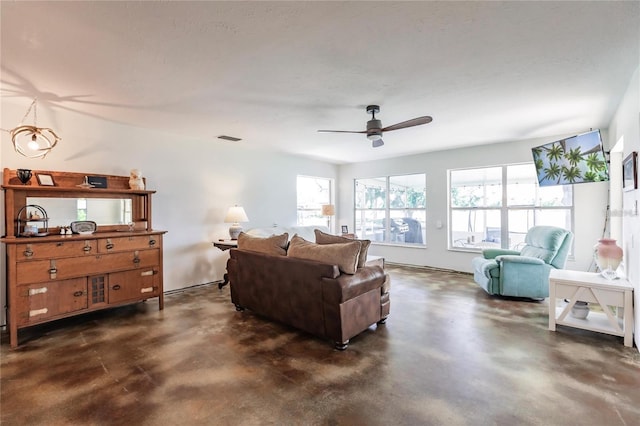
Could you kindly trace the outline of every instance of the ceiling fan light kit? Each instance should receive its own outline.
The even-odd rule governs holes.
[[[383,128],[382,125],[381,120],[376,119],[375,114],[380,111],[380,107],[377,105],[370,105],[366,107],[366,112],[372,114],[372,119],[367,122],[367,129],[364,131],[351,131],[329,130],[318,130],[318,132],[347,133],[365,133],[368,139],[372,141],[372,147],[375,148],[385,145],[382,139],[383,132],[401,129],[430,123],[432,121],[432,117],[428,116],[419,117],[399,123]]]

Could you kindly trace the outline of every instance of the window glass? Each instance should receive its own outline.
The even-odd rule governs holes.
[[[573,230],[573,196],[572,185],[539,187],[533,163],[521,164],[450,171],[450,212],[449,229],[450,246],[476,250],[491,247],[518,249],[524,242],[524,238],[528,230],[534,225],[551,225]],[[500,202],[503,198],[507,200],[505,206]],[[506,185],[502,188],[503,175]]]
[[[331,194],[332,180],[327,178],[302,176],[297,176],[297,224],[303,226],[326,226],[332,228],[331,223],[332,217],[322,215],[322,205],[331,204]]]
[[[412,245],[424,245],[426,240],[426,174],[421,174],[406,175],[361,179],[355,179],[355,232],[358,237],[369,239],[378,242]]]
[[[372,178],[368,179],[357,179],[355,185],[355,193],[356,199],[355,208],[361,208],[371,209],[374,208],[385,208],[386,202],[386,178]]]
[[[493,207],[502,205],[502,172],[500,167],[494,167],[490,168],[462,170],[458,170],[450,174],[451,203],[452,207]],[[478,173],[473,172],[478,169]]]

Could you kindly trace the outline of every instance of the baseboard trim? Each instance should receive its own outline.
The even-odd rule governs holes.
[[[445,272],[455,274],[465,275],[472,276],[473,274],[469,272],[459,271],[451,269],[444,268],[440,268],[426,265],[417,265],[407,264],[396,262],[385,261],[385,265],[394,266],[399,266],[419,269],[423,269],[440,272]]]
[[[169,290],[164,292],[164,295],[170,295],[179,293],[192,289],[205,286],[216,285],[223,282],[223,280],[216,280],[218,281],[214,281],[200,284],[195,284],[190,286],[184,287],[177,289]]]

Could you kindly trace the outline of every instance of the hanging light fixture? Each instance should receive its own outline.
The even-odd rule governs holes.
[[[15,151],[24,156],[30,158],[44,158],[57,143],[60,139],[52,129],[48,128],[41,128],[37,127],[37,98],[35,98],[28,109],[19,126],[9,130]],[[33,125],[24,125],[22,124],[28,116],[33,109]]]

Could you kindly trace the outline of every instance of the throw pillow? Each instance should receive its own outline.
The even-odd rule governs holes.
[[[361,249],[361,241],[353,240],[347,243],[339,243],[322,245],[307,241],[295,234],[291,240],[286,256],[297,258],[311,260],[333,265],[337,265],[340,271],[347,274],[355,274]]]
[[[242,232],[238,237],[238,248],[240,249],[253,251],[273,255],[287,256],[288,233],[284,233],[280,235],[274,235],[266,238],[260,237],[255,237]]]
[[[315,239],[317,244],[330,244],[351,242],[355,240],[354,239],[325,233],[318,229],[315,229]],[[356,240],[361,242],[361,250],[359,254],[359,258],[357,267],[360,268],[365,266],[367,259],[367,255],[371,240]]]

